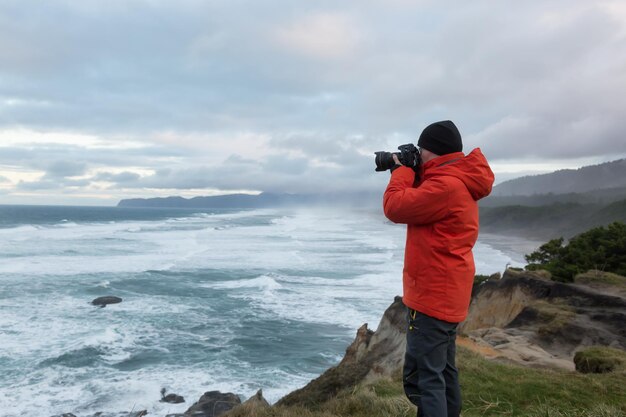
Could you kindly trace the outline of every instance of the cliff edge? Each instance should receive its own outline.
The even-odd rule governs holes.
[[[493,278],[474,289],[468,318],[459,326],[458,344],[492,360],[511,362],[533,367],[549,367],[574,370],[573,356],[582,348],[600,345],[626,350],[626,299],[618,292],[612,295],[585,285],[567,284],[548,280],[542,272],[515,271],[508,269],[501,279]],[[406,309],[400,297],[396,297],[384,313],[376,331],[369,330],[367,323],[358,329],[355,340],[347,349],[342,361],[302,388],[292,392],[278,401],[277,405],[284,406],[299,405],[307,407],[325,402],[344,389],[375,382],[386,377],[398,377],[401,373],[406,343]]]
[[[478,345],[492,347],[502,357],[521,364],[541,367],[546,366],[574,369],[573,357],[582,348],[599,345],[626,350],[626,299],[620,291],[615,291],[611,294],[587,285],[569,284],[547,280],[542,273],[521,271],[515,271],[508,269],[502,278],[489,280],[476,289],[470,307],[469,315],[459,330]]]

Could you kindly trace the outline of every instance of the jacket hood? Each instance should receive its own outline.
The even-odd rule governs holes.
[[[457,178],[464,183],[474,200],[478,200],[487,196],[490,194],[495,177],[486,159],[478,147],[465,156],[462,152],[452,153],[438,157],[424,164],[423,169],[423,178],[426,179],[438,176],[452,176]]]

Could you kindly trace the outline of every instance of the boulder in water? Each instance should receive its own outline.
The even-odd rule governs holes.
[[[161,392],[161,398],[160,402],[163,402],[175,404],[186,402],[185,401],[184,397],[181,396],[173,393],[165,395],[166,393],[166,389],[162,387]]]
[[[91,304],[96,306],[100,306],[102,308],[106,307],[106,305],[111,304],[115,304],[120,303],[122,302],[122,298],[114,296],[102,296],[104,297],[99,297],[93,300],[92,300]]]

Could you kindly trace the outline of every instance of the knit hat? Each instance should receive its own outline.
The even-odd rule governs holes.
[[[423,148],[438,155],[443,155],[455,152],[462,152],[462,141],[461,136],[457,128],[453,122],[449,120],[434,123],[426,127],[421,134],[418,141],[418,147]]]

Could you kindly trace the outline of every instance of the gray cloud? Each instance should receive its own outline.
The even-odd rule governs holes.
[[[120,142],[131,140],[144,145],[117,149],[57,144],[0,146],[0,164],[45,172],[39,181],[21,181],[19,189],[80,187],[66,178],[101,170],[84,182],[107,181],[125,188],[207,188],[285,191],[380,187],[382,175],[373,175],[371,151],[394,150],[397,145],[416,140],[422,128],[434,120],[454,119],[464,136],[467,150],[479,145],[491,160],[605,158],[626,153],[623,86],[626,63],[626,9],[617,1],[550,0],[519,3],[481,0],[443,5],[432,1],[388,1],[302,2],[296,9],[289,0],[273,0],[261,3],[236,1],[126,2],[45,2],[35,14],[26,3],[15,0],[0,3],[0,130],[19,126],[40,130],[81,132]],[[266,137],[266,142],[236,141],[232,138],[243,133]],[[137,174],[131,167],[149,170],[155,174]]]
[[[260,190],[281,193],[313,193],[323,191],[369,191],[383,188],[388,180],[388,174],[375,174],[373,158],[357,155],[353,157],[358,161],[342,163],[338,157],[338,163],[323,167],[314,167],[304,159],[296,158],[286,158],[279,155],[272,155],[265,164],[229,163],[218,166],[199,166],[192,168],[168,169],[160,170],[151,175],[119,182],[115,185],[127,188],[178,189],[182,190],[204,188]],[[233,157],[226,159],[233,161]]]
[[[86,168],[86,164],[81,162],[72,161],[64,160],[58,160],[47,164],[46,171],[46,175],[52,178],[61,178],[73,176],[78,176],[84,174]]]
[[[16,187],[17,190],[27,191],[31,191],[50,190],[57,189],[63,186],[63,184],[55,181],[49,180],[38,180],[34,181],[19,181]]]
[[[19,181],[15,189],[26,191],[53,190],[71,187],[85,187],[91,184],[91,179],[62,179],[52,178],[48,176],[45,176],[39,180],[29,181]]]
[[[157,166],[164,161],[169,161],[173,158],[193,158],[193,154],[184,152],[174,147],[168,148],[152,146],[130,149],[116,149],[95,147],[91,148],[76,145],[56,144],[44,144],[36,146],[30,145],[24,147],[18,146],[0,146],[0,165],[11,165],[18,164],[23,167],[47,172],[51,177],[81,175],[88,167],[117,167],[136,166],[150,168]]]

